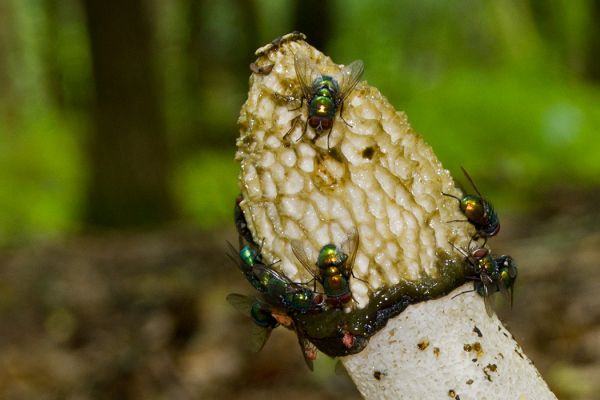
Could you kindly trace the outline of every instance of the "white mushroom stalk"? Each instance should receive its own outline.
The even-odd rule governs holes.
[[[257,51],[258,59],[253,63],[248,98],[241,111],[239,121],[241,133],[236,158],[241,164],[240,185],[244,200],[240,204],[255,243],[260,244],[263,258],[281,272],[295,282],[307,282],[313,278],[292,250],[292,243],[301,243],[307,257],[316,262],[319,250],[327,244],[341,245],[352,231],[358,234],[358,245],[349,281],[353,300],[344,309],[333,307],[320,313],[295,316],[295,327],[322,351],[332,356],[345,356],[343,362],[365,398],[461,398],[554,398],[537,372],[496,318],[490,318],[483,308],[481,297],[474,292],[453,298],[448,293],[460,286],[472,272],[472,267],[458,249],[467,251],[475,230],[470,223],[449,221],[466,220],[455,199],[441,193],[461,196],[448,171],[444,169],[428,144],[412,130],[404,113],[396,111],[379,91],[363,82],[358,83],[336,110],[332,130],[318,131],[307,124],[307,107],[296,71],[299,54],[322,75],[330,76],[343,86],[345,70],[305,42],[302,34],[294,33],[282,37]]]

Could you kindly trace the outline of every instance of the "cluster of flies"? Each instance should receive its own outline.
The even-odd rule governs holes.
[[[469,222],[474,226],[476,231],[469,245],[469,251],[456,248],[466,259],[471,267],[471,275],[467,277],[474,281],[474,290],[483,297],[488,315],[492,315],[492,293],[502,292],[509,300],[512,308],[513,300],[514,286],[517,276],[517,266],[512,257],[505,255],[494,257],[486,246],[488,238],[495,236],[500,231],[500,223],[497,213],[489,201],[483,197],[466,170],[462,168],[463,172],[477,194],[469,194],[459,197],[445,193],[443,195],[454,198],[458,201],[460,209],[467,219],[452,222]],[[474,249],[471,249],[471,243],[475,243]],[[478,240],[483,240],[481,246]]]
[[[351,231],[342,245],[327,244],[321,248],[315,263],[310,262],[301,242],[293,241],[292,248],[299,261],[309,272],[313,278],[311,282],[295,282],[273,268],[274,264],[267,264],[260,253],[261,246],[254,242],[239,204],[243,199],[241,195],[236,200],[234,212],[236,225],[239,236],[239,252],[231,245],[230,257],[239,268],[247,280],[258,292],[258,296],[250,297],[235,293],[227,296],[228,302],[245,314],[250,316],[254,323],[251,346],[257,351],[263,347],[272,330],[280,325],[296,331],[300,346],[306,363],[311,370],[317,353],[316,348],[297,326],[295,319],[299,315],[322,312],[330,308],[343,308],[352,300],[352,296],[349,283],[352,272],[352,267],[358,246],[358,236],[355,230]],[[341,333],[343,343],[349,348],[353,347],[353,336],[347,331]],[[317,291],[317,283],[322,287],[322,291]],[[308,286],[312,281],[313,287]]]
[[[272,330],[280,325],[296,331],[304,359],[311,370],[318,350],[297,326],[296,318],[301,315],[321,313],[326,310],[351,308],[352,296],[350,280],[353,275],[352,270],[359,241],[356,229],[349,231],[341,244],[328,243],[321,248],[315,261],[306,255],[303,244],[297,241],[292,241],[292,250],[298,261],[313,276],[310,282],[295,282],[272,267],[278,262],[269,264],[262,258],[261,245],[255,242],[240,206],[243,199],[241,195],[236,199],[234,214],[239,237],[239,250],[231,246],[230,257],[239,268],[249,283],[257,290],[258,294],[251,297],[239,294],[227,295],[227,301],[254,321],[254,330],[251,336],[251,345],[256,352],[262,349]],[[457,199],[461,211],[477,231],[470,242],[476,244],[474,250],[455,249],[464,256],[471,268],[468,278],[474,281],[474,291],[484,297],[487,311],[491,313],[491,298],[494,293],[503,292],[509,297],[512,305],[512,294],[518,268],[510,256],[493,257],[486,247],[487,239],[497,234],[500,228],[499,219],[493,207],[480,193],[467,172],[463,169],[465,175],[477,193],[459,197],[449,194],[443,194]],[[300,102],[299,110],[306,101],[308,110],[300,139],[305,135],[309,126],[314,130],[313,143],[327,133],[327,148],[337,114],[348,125],[343,116],[344,102],[360,80],[364,69],[363,61],[357,60],[343,68],[337,77],[320,73],[318,68],[305,56],[296,53],[294,60],[296,74],[301,93],[300,97],[288,96],[287,100]],[[341,329],[339,338],[346,347],[351,348],[353,344],[353,335]],[[270,74],[273,64],[260,67],[251,63],[251,71],[260,75]],[[286,136],[291,135],[302,116],[292,119],[292,125]]]

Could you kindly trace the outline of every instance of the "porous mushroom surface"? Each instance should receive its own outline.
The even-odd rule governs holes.
[[[440,260],[464,258],[450,243],[465,250],[475,230],[469,223],[448,221],[465,220],[454,198],[443,196],[442,192],[458,196],[462,193],[456,188],[449,173],[436,158],[431,148],[410,126],[404,113],[396,111],[379,91],[361,81],[343,102],[343,120],[337,110],[331,132],[317,132],[309,126],[305,128],[307,113],[306,98],[301,103],[302,92],[295,68],[295,55],[300,54],[311,61],[322,75],[329,75],[342,81],[342,65],[338,65],[302,40],[282,40],[276,47],[259,49],[256,65],[269,70],[268,74],[251,74],[248,98],[241,111],[239,121],[241,130],[236,158],[241,164],[240,184],[244,200],[241,205],[251,230],[266,259],[280,262],[274,265],[294,281],[309,281],[311,277],[292,252],[291,242],[295,240],[304,244],[307,255],[314,261],[320,248],[329,243],[340,245],[352,230],[358,232],[359,240],[353,271],[357,279],[351,279],[352,294],[360,308],[369,302],[368,293],[403,280],[417,281],[424,277],[436,277],[439,273]]]

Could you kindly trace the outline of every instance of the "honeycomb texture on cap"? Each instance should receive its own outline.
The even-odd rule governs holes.
[[[294,281],[305,282],[312,278],[291,251],[291,240],[303,242],[310,259],[316,261],[319,248],[328,243],[341,244],[352,230],[358,231],[359,241],[353,272],[360,279],[351,279],[352,294],[361,307],[367,304],[369,290],[393,285],[402,280],[419,280],[425,276],[437,277],[440,258],[464,258],[449,243],[466,250],[474,231],[472,224],[448,221],[465,220],[456,199],[442,195],[442,192],[461,196],[448,171],[444,169],[430,147],[410,126],[405,114],[396,110],[378,90],[361,81],[345,100],[342,119],[337,111],[328,145],[328,134],[324,131],[313,143],[316,133],[310,126],[303,132],[308,113],[307,102],[293,101],[291,97],[300,98],[302,92],[294,67],[294,55],[298,53],[308,57],[321,72],[338,79],[342,67],[303,41],[300,35],[261,48],[255,65],[269,73],[253,73],[250,78],[250,88],[239,117],[240,135],[237,141],[236,159],[241,163],[240,184],[244,200],[240,205],[256,242],[262,245],[263,255],[267,261],[281,261],[274,265]],[[292,123],[299,115],[301,123]]]

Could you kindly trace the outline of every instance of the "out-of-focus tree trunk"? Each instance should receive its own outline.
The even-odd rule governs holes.
[[[310,44],[321,51],[325,51],[332,31],[331,2],[326,0],[296,0],[294,6],[293,29],[301,32],[307,35],[308,40]]]
[[[181,148],[185,152],[198,146],[192,145],[200,138],[206,136],[207,127],[203,122],[201,108],[203,81],[202,75],[206,73],[207,66],[206,63],[209,58],[209,51],[205,43],[206,36],[203,31],[202,15],[205,2],[204,0],[184,0],[184,11],[185,17],[182,21],[186,24],[187,30],[186,42],[183,75],[184,83],[183,87],[185,99],[183,103],[186,108],[185,119],[186,123],[183,141]]]
[[[592,16],[591,18],[590,31],[588,36],[589,42],[586,60],[586,72],[587,78],[595,82],[600,82],[600,26],[598,22],[600,19],[600,0],[596,0],[591,3],[590,9]]]
[[[44,95],[48,98],[48,105],[57,111],[70,113],[74,116],[85,115],[90,106],[92,81],[91,77],[89,53],[85,50],[89,41],[85,34],[86,27],[80,0],[41,0],[41,6],[44,14],[43,23],[39,27],[41,44],[39,48],[39,59],[43,72]]]
[[[12,61],[18,56],[17,51],[18,47],[17,38],[14,24],[15,18],[14,12],[11,0],[2,0],[0,3],[0,116],[5,127],[0,128],[0,133],[9,133],[4,131],[10,131],[10,127],[15,123],[18,117],[19,103],[19,97],[14,82],[13,72],[10,67]]]
[[[205,110],[216,107],[208,107],[208,102],[227,101],[218,95],[221,86],[223,95],[229,90],[237,90],[241,93],[246,93],[249,71],[248,66],[254,59],[254,50],[261,45],[258,38],[257,16],[254,2],[246,0],[231,0],[235,7],[231,8],[230,13],[235,22],[233,26],[228,27],[227,31],[235,32],[233,39],[224,34],[223,28],[214,29],[214,24],[206,23],[214,12],[213,8],[223,6],[214,1],[200,0],[185,0],[184,5],[187,27],[186,51],[188,52],[184,69],[186,105],[189,111],[187,117],[187,127],[182,145],[184,151],[192,151],[209,146],[220,148],[233,145],[236,134],[235,117],[231,116],[226,120],[215,123],[216,119],[206,115]],[[244,99],[241,95],[239,107]]]
[[[249,72],[248,68],[249,64],[255,60],[254,51],[259,47],[263,45],[259,40],[257,21],[257,11],[254,2],[245,0],[236,0],[242,35],[241,39],[239,43],[240,49],[234,54],[233,61],[238,69],[240,77],[246,85]]]
[[[64,92],[62,87],[63,79],[63,71],[60,65],[58,51],[58,46],[60,46],[59,30],[61,25],[60,16],[60,4],[58,0],[44,0],[43,3],[46,23],[45,24],[45,45],[42,51],[45,71],[46,87],[49,95],[54,104],[60,108],[63,108],[65,104]]]
[[[170,219],[174,213],[169,188],[170,167],[164,119],[159,97],[159,89],[156,76],[153,55],[153,28],[148,17],[148,4],[143,0],[83,0],[90,42],[95,88],[94,127],[89,150],[91,172],[87,197],[87,222],[96,226],[131,226],[162,223]]]

